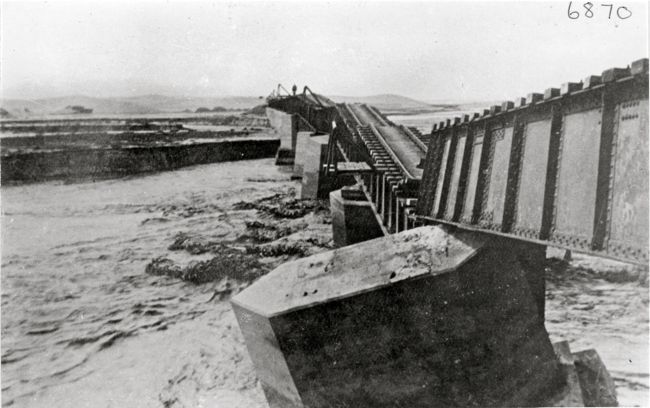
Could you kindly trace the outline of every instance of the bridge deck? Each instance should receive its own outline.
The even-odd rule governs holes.
[[[411,178],[418,179],[422,179],[422,170],[416,166],[426,157],[426,149],[422,149],[422,144],[414,140],[399,127],[392,125],[377,112],[373,111],[369,106],[358,104],[350,104],[346,106],[359,123],[359,125],[371,125],[376,129],[378,134],[393,157],[398,161],[400,166],[406,171]]]
[[[420,149],[418,145],[414,143],[412,139],[402,132],[401,129],[393,126],[377,126],[376,128],[391,149],[405,168],[414,178],[421,179],[423,170],[417,167],[420,162],[426,156],[426,152]]]
[[[370,110],[366,105],[356,104],[348,104],[349,108],[360,122],[360,125],[371,125],[379,126],[386,125],[386,122],[379,117],[373,114]]]

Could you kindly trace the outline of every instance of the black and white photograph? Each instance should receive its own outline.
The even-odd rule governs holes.
[[[649,207],[648,2],[644,1],[420,1],[0,0],[0,395],[2,408],[406,408],[473,407],[650,407]]]

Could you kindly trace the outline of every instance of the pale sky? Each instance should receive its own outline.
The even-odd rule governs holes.
[[[311,2],[115,1],[3,1],[1,13],[1,76],[3,97],[28,98],[82,94],[93,96],[129,96],[152,93],[194,96],[265,96],[280,82],[288,88],[295,83],[323,94],[360,96],[391,92],[423,100],[504,100],[572,81],[648,56],[648,2],[603,1],[628,8],[633,15],[626,20],[616,18],[616,7],[610,20],[608,8],[595,1],[593,18],[568,19],[568,1],[546,2],[386,2],[358,1]],[[573,2],[574,9],[584,12],[581,1]]]

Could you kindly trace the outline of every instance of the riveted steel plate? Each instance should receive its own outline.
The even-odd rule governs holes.
[[[417,208],[416,213],[419,215],[428,215],[431,213],[437,180],[437,174],[439,170],[437,166],[441,159],[442,152],[441,154],[443,140],[437,135],[432,135],[426,158],[423,174],[422,182],[420,186],[419,198],[417,204]]]
[[[475,134],[471,152],[470,163],[467,186],[461,219],[463,223],[472,224],[472,218],[477,189],[478,179],[480,171],[480,163],[483,146],[484,132],[482,131],[479,133]]]
[[[521,165],[517,203],[512,233],[530,238],[538,238],[541,229],[544,201],[544,196],[551,129],[551,118],[547,120],[537,121],[526,124],[523,136],[523,152],[521,160]]]
[[[441,196],[444,182],[446,174],[446,170],[451,144],[451,137],[447,137],[445,141],[441,164],[436,187],[434,199],[434,204],[432,210],[431,215],[435,217],[438,213],[441,200]]]
[[[450,182],[449,191],[447,197],[447,205],[446,205],[444,218],[451,221],[453,218],[459,187],[461,169],[463,161],[463,157],[467,136],[466,132],[459,136],[456,147],[455,155]]]
[[[551,240],[560,244],[589,250],[593,234],[601,129],[601,109],[595,109],[564,116],[563,122],[558,173],[558,180],[554,208],[555,212],[554,223],[551,233]]]
[[[610,215],[610,230],[607,251],[617,256],[644,262],[648,261],[648,204],[649,200],[648,183],[648,100],[624,102],[617,107],[617,124],[615,128],[615,142],[613,158],[613,172],[611,182],[612,193]]]
[[[492,159],[489,183],[486,187],[487,189],[487,199],[482,208],[480,226],[494,230],[501,230],[505,205],[506,191],[507,184],[513,133],[513,127],[503,128],[492,130],[492,142],[494,151]]]

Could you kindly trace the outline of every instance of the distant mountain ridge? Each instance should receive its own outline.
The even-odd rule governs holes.
[[[394,94],[380,94],[377,95],[357,97],[343,96],[329,96],[333,101],[340,103],[363,103],[371,105],[386,113],[397,111],[429,111],[436,110],[450,106],[447,104],[431,104],[407,97]]]
[[[0,107],[8,112],[12,116],[17,117],[37,115],[54,114],[63,112],[67,106],[83,106],[93,110],[93,114],[138,114],[182,112],[188,110],[193,112],[200,107],[214,108],[218,106],[228,109],[249,109],[264,102],[256,97],[183,97],[159,95],[146,95],[131,97],[104,97],[100,98],[81,95],[36,99],[1,99]]]
[[[59,114],[64,113],[67,106],[82,106],[93,110],[93,114],[139,114],[174,113],[187,111],[194,112],[199,108],[209,108],[222,107],[228,109],[238,109],[247,110],[266,102],[258,97],[238,96],[214,97],[193,97],[171,96],[156,94],[127,97],[93,97],[82,95],[76,95],[36,99],[0,99],[0,107],[13,117],[25,117],[42,115]],[[430,103],[395,94],[381,94],[357,97],[347,96],[328,96],[337,103],[364,103],[374,106],[385,113],[412,113],[451,110],[457,109],[460,103],[450,103],[440,102]]]

